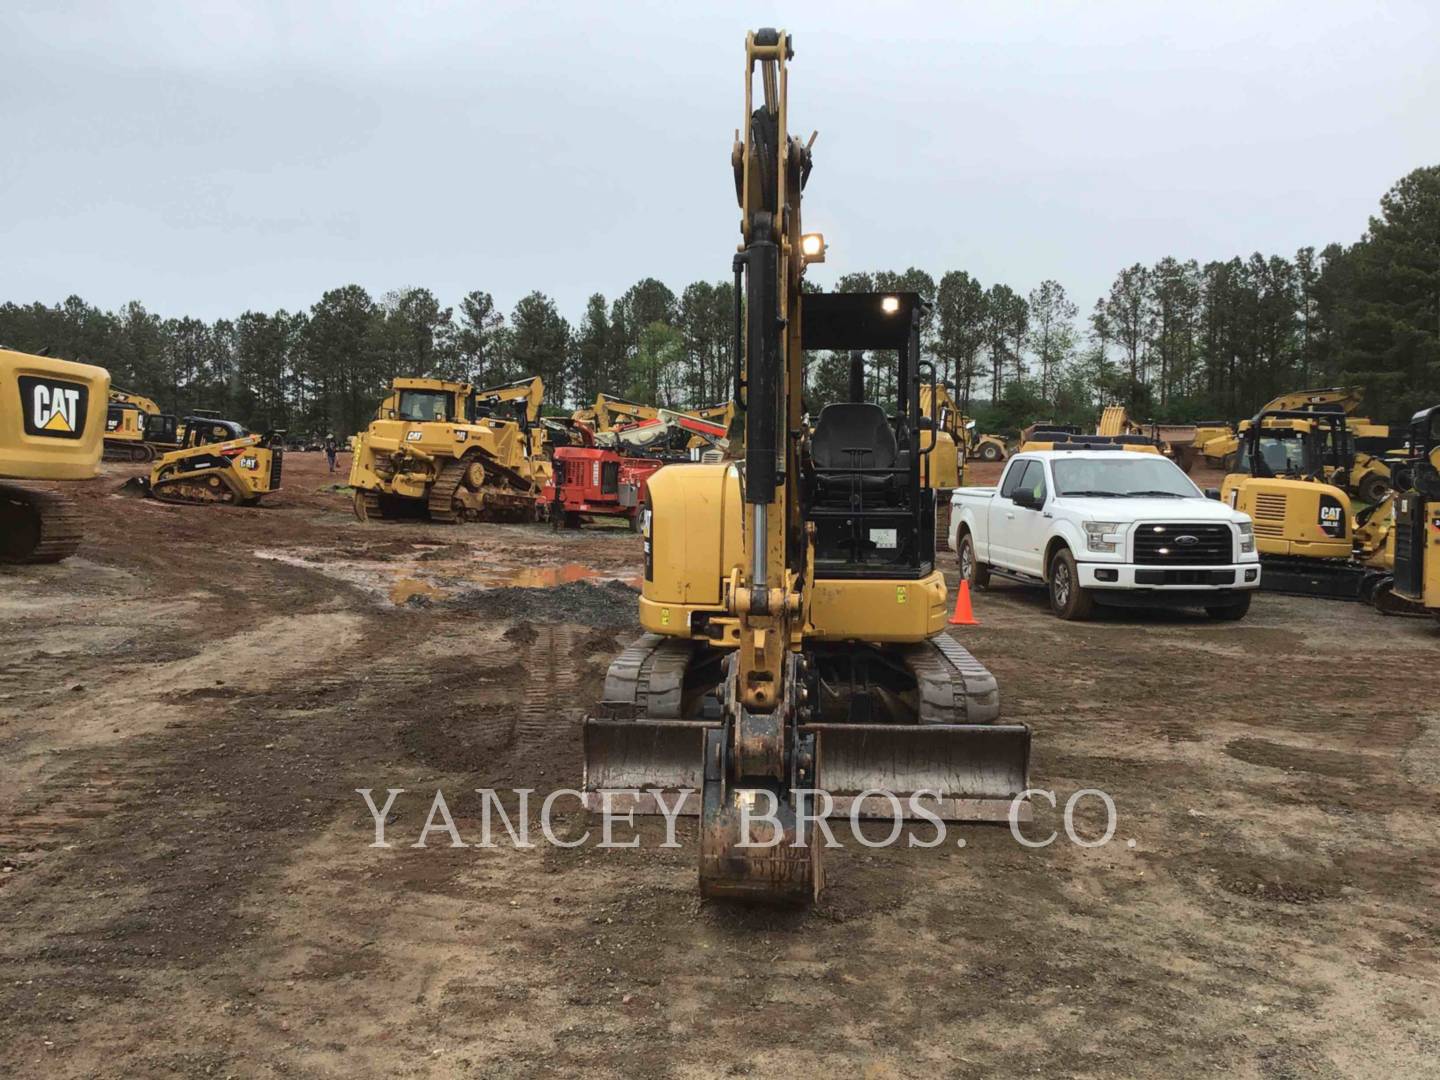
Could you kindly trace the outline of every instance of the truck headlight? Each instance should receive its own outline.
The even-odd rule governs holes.
[[[1113,553],[1118,551],[1121,538],[1122,523],[1097,521],[1083,523],[1087,541],[1087,549],[1092,552],[1105,553]]]
[[[1240,552],[1244,554],[1255,553],[1255,542],[1253,532],[1253,524],[1249,521],[1238,523],[1241,540],[1240,545]]]

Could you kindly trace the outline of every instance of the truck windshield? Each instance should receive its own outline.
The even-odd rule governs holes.
[[[448,414],[450,394],[444,391],[427,391],[405,390],[401,392],[398,413],[398,419],[423,422],[446,421]]]
[[[1187,498],[1204,496],[1176,465],[1159,455],[1147,459],[1131,458],[1108,460],[1093,458],[1078,458],[1057,460],[1052,463],[1057,496],[1161,497],[1176,497]]]

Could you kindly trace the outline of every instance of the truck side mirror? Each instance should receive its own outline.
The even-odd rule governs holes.
[[[1024,508],[1033,509],[1038,509],[1040,505],[1032,490],[1025,488],[1017,488],[1012,495],[1012,502],[1016,505]]]

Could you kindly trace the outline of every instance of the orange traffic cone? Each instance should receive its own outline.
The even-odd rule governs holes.
[[[979,625],[973,616],[969,585],[968,580],[961,579],[959,586],[955,607],[949,621],[949,625]]]

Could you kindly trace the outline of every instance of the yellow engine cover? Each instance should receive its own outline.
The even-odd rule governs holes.
[[[98,475],[107,418],[110,377],[108,371],[96,366],[0,349],[0,477],[45,480],[81,480]]]
[[[1232,474],[1227,476],[1222,487],[1222,500],[1251,517],[1258,551],[1262,554],[1318,558],[1349,559],[1352,550],[1353,518],[1351,502],[1341,489],[1327,484],[1295,479],[1253,477],[1247,474]]]
[[[724,646],[737,644],[733,619],[728,615],[725,584],[743,564],[742,500],[738,469],[732,464],[681,464],[659,470],[649,480],[650,513],[644,519],[645,567],[639,618],[646,631],[673,636],[694,637]],[[946,588],[942,573],[937,570],[918,580],[872,579],[819,579],[809,589],[809,621],[803,630],[806,639],[836,641],[851,640],[892,643],[921,641],[943,630],[946,617]]]

